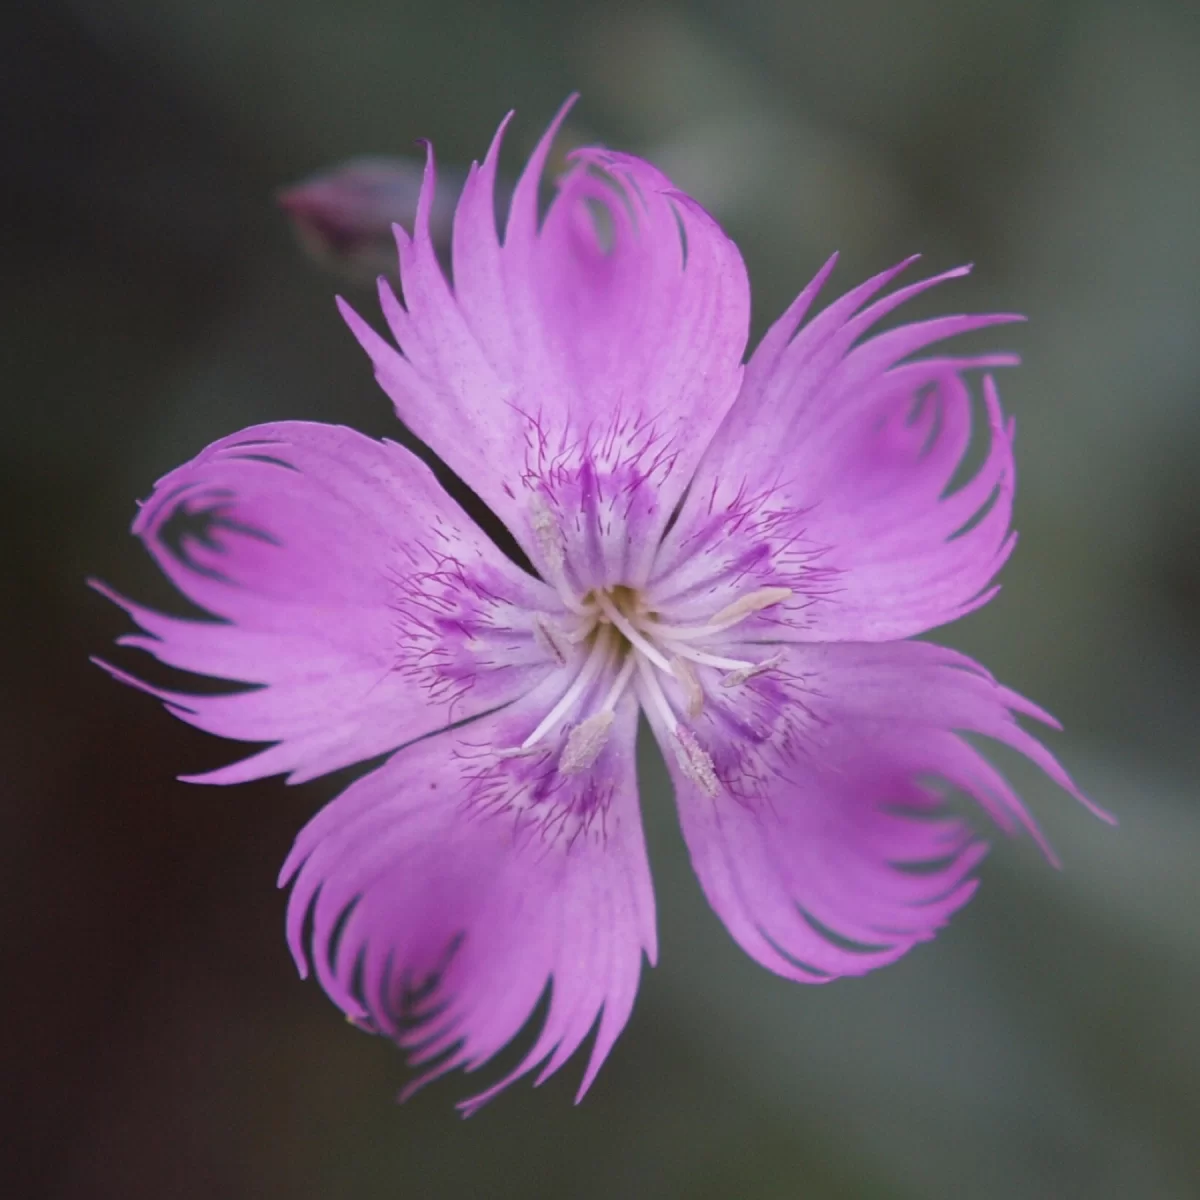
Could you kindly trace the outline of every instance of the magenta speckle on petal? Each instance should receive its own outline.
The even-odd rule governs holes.
[[[133,530],[202,619],[165,616],[96,584],[138,627],[120,640],[181,671],[247,685],[199,695],[150,685],[118,666],[101,665],[201,730],[266,747],[197,780],[220,785],[282,774],[298,782],[387,755],[302,828],[278,880],[290,889],[286,938],[302,976],[310,973],[355,1026],[397,1043],[416,1072],[404,1095],[447,1072],[486,1065],[545,1008],[524,1058],[459,1105],[468,1114],[524,1074],[545,1080],[594,1035],[578,1095],[587,1091],[630,1016],[643,964],[657,958],[654,899],[639,810],[634,738],[644,713],[673,777],[681,827],[702,890],[734,939],[757,961],[787,979],[819,984],[875,970],[932,937],[974,893],[987,844],[947,794],[966,796],[1004,833],[1026,832],[1056,861],[1030,810],[985,755],[981,739],[1014,750],[1104,819],[1022,721],[1054,720],[962,654],[914,638],[986,604],[1013,546],[1014,425],[1002,412],[994,372],[1017,362],[1010,353],[954,354],[933,346],[1019,319],[1010,315],[947,316],[878,330],[906,301],[968,273],[965,267],[894,288],[908,259],[813,313],[832,258],[747,357],[750,289],[739,251],[705,209],[644,160],[598,148],[575,151],[543,218],[537,192],[565,106],[536,148],[498,228],[495,203],[502,125],[484,160],[469,170],[451,221],[430,149],[418,185],[406,174],[413,231],[396,230],[403,296],[380,284],[385,337],[343,302],[340,309],[398,415],[502,521],[532,570],[503,553],[409,450],[338,427],[292,421],[255,427],[218,441],[158,482]],[[343,175],[290,193],[296,213],[359,212]],[[451,245],[448,277],[434,240]]]

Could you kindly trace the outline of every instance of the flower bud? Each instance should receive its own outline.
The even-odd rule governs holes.
[[[411,232],[424,170],[423,160],[395,157],[362,157],[352,159],[281,190],[276,198],[290,220],[302,247],[318,262],[349,278],[370,279],[385,271],[396,273],[396,252],[391,226],[396,222]],[[453,211],[465,175],[460,169],[440,167],[430,218],[430,233],[438,249],[448,247]]]

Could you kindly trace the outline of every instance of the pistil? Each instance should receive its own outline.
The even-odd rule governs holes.
[[[659,651],[644,637],[627,617],[619,611],[609,595],[604,592],[596,592],[596,601],[602,613],[638,651],[662,670],[671,673],[670,665],[666,657]]]

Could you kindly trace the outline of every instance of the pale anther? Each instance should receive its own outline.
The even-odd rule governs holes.
[[[529,503],[532,513],[532,527],[540,548],[551,568],[557,572],[563,566],[565,558],[565,548],[561,530],[548,504],[540,494],[534,493]]]
[[[587,718],[571,730],[559,761],[559,770],[565,774],[578,773],[592,766],[608,742],[615,715],[610,711],[603,711]]]
[[[730,688],[741,685],[753,677],[770,670],[779,665],[784,657],[780,652],[761,662],[734,670],[723,676],[720,681],[721,688]]]
[[[535,614],[532,622],[535,639],[542,648],[549,652],[559,665],[564,665],[567,661],[567,653],[563,643],[569,646],[572,642],[572,638],[564,633],[551,623],[549,619],[541,614]]]
[[[692,665],[686,659],[675,655],[670,661],[672,672],[684,691],[686,703],[686,710],[689,716],[694,719],[702,713],[704,693]]]
[[[694,783],[709,797],[714,798],[718,796],[720,788],[712,759],[700,745],[694,735],[685,726],[679,725],[674,731],[674,746],[676,759],[685,776]]]
[[[739,623],[754,613],[779,603],[793,595],[792,589],[784,587],[767,587],[755,591],[741,597],[735,602],[718,612],[708,623],[711,627],[728,627]]]

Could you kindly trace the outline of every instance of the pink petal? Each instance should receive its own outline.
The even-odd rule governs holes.
[[[179,591],[219,620],[188,620],[157,613],[100,588],[129,612],[144,632],[121,639],[182,670],[261,685],[251,691],[200,696],[152,688],[113,668],[116,676],[157,695],[183,720],[222,737],[277,744],[242,762],[202,777],[205,782],[235,782],[287,771],[296,782],[357,762],[516,698],[555,667],[531,623],[537,609],[557,605],[551,591],[510,563],[443,492],[427,468],[405,449],[340,427],[296,422],[257,426],[219,441],[161,480],[133,526]]]
[[[923,643],[787,646],[777,667],[726,690],[702,667],[709,699],[688,733],[713,766],[707,790],[675,753],[679,740],[650,715],[675,781],[681,823],[695,868],[709,900],[738,942],[759,962],[782,975],[809,983],[858,974],[893,961],[919,942],[931,938],[977,887],[970,875],[986,851],[967,823],[946,813],[942,787],[947,784],[970,795],[1008,833],[1024,826],[1051,855],[1027,810],[1000,774],[958,732],[981,733],[1026,754],[1076,799],[1088,803],[1050,753],[1016,723],[1015,712],[1049,722],[1050,718],[959,653]]]
[[[465,479],[507,524],[544,574],[549,564],[536,527],[538,509],[549,506],[568,535],[583,524],[600,531],[599,545],[581,539],[568,556],[590,573],[584,587],[637,583],[648,572],[650,556],[703,451],[737,394],[748,324],[749,287],[740,255],[712,218],[657,170],[638,158],[595,149],[578,151],[540,227],[536,194],[549,148],[565,108],[543,138],[515,189],[503,244],[494,225],[494,189],[502,128],[481,167],[473,165],[459,203],[453,234],[455,277],[451,288],[438,263],[426,222],[436,183],[431,156],[413,238],[398,233],[404,305],[383,286],[382,304],[399,351],[377,336],[356,314],[344,309],[402,419]]]
[[[280,878],[293,881],[288,914],[289,940],[302,974],[312,965],[328,995],[358,1024],[393,1039],[424,1072],[403,1094],[454,1068],[473,1070],[493,1057],[522,1029],[550,984],[549,1011],[532,1049],[506,1077],[460,1106],[468,1113],[541,1063],[539,1082],[564,1064],[599,1021],[598,1033],[578,1096],[585,1092],[628,1018],[637,988],[642,954],[655,958],[654,905],[637,802],[634,751],[637,711],[631,697],[618,710],[611,738],[589,771],[564,776],[555,766],[562,739],[532,755],[502,756],[496,751],[519,745],[543,714],[554,692],[543,690],[505,710],[404,749],[325,808],[300,834]]]
[[[895,292],[853,315],[860,305],[895,276],[895,267],[836,302],[790,339],[816,292],[812,285],[767,336],[749,363],[742,393],[700,467],[687,503],[658,560],[653,597],[678,620],[730,601],[750,587],[790,587],[794,597],[752,622],[761,637],[782,640],[890,640],[913,635],[957,618],[990,599],[989,585],[1015,543],[1009,528],[1014,482],[1011,422],[1005,422],[991,377],[984,379],[988,448],[982,464],[964,485],[956,477],[972,433],[974,403],[962,372],[1014,363],[1012,355],[908,359],[938,339],[1017,318],[1006,316],[950,317],[908,325],[860,341],[874,323],[910,297],[964,271],[954,271]]]

